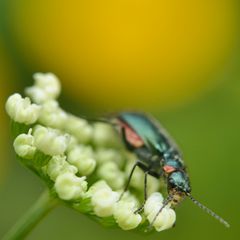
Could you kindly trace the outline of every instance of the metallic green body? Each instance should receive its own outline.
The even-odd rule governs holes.
[[[130,112],[123,112],[118,115],[117,119],[121,121],[133,130],[144,142],[144,146],[139,148],[135,148],[131,147],[125,138],[124,141],[129,150],[135,153],[139,157],[138,166],[145,172],[147,171],[149,174],[157,178],[164,176],[166,179],[169,190],[174,189],[181,192],[190,193],[190,184],[188,176],[186,172],[185,166],[182,160],[180,151],[175,143],[171,138],[164,128],[155,120],[153,118],[142,113]],[[175,170],[172,172],[167,172],[163,170],[167,167],[171,167]]]

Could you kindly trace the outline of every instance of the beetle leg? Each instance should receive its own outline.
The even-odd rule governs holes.
[[[138,167],[138,162],[136,162],[133,166],[129,176],[126,184],[124,190],[121,194],[118,201],[120,201],[124,194],[127,190],[129,186],[129,184],[131,180],[133,173],[136,167],[137,165]]]
[[[136,214],[142,211],[146,202],[147,198],[147,180],[148,172],[147,170],[144,174],[144,201],[140,207],[134,212]]]

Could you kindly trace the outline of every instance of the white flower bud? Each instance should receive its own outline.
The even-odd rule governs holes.
[[[67,150],[67,152],[69,152],[74,148],[77,146],[78,146],[78,142],[76,138],[74,136],[70,135],[70,138]]]
[[[34,86],[26,88],[25,93],[29,96],[30,96],[33,101],[40,104],[45,102],[48,100],[56,99],[59,95],[61,91],[61,87],[60,83],[58,79],[54,74],[50,73],[45,73],[47,74],[41,73],[35,73],[33,76],[35,82]]]
[[[25,89],[25,94],[31,98],[33,102],[38,103],[36,104],[41,104],[50,99],[48,98],[50,97],[48,97],[46,92],[42,89],[38,87],[34,86],[30,87],[29,87]]]
[[[93,151],[91,147],[76,145],[73,149],[68,152],[68,161],[72,164],[77,167],[80,174],[83,175],[87,175],[91,174],[94,170],[96,166],[96,161],[94,158]]]
[[[119,194],[116,192],[112,191],[110,187],[106,186],[103,185],[105,184],[100,184],[97,186],[94,187],[96,188],[92,191],[92,195],[91,202],[92,203],[95,214],[100,217],[107,217],[112,215],[113,214],[114,206],[116,203],[119,197]]]
[[[153,193],[158,191],[160,186],[160,180],[150,175],[148,175],[147,178],[147,193],[149,197],[152,193]]]
[[[72,165],[69,164],[66,160],[66,156],[53,156],[48,163],[46,169],[47,173],[49,176],[51,180],[55,181],[58,176],[68,172],[69,173],[71,173],[76,174],[78,171],[76,167]]]
[[[161,212],[156,219],[153,224],[153,225],[157,231],[162,231],[164,230],[172,227],[176,220],[176,216],[175,211],[168,206],[167,206],[163,208]],[[162,207],[163,203],[163,198],[161,194],[158,192],[154,192],[156,193],[151,194],[149,198],[147,200],[144,207],[144,212],[149,222],[151,223],[161,207]]]
[[[35,145],[38,149],[44,153],[44,154],[53,156],[55,155],[59,155],[63,154],[66,150],[70,139],[69,135],[66,134],[62,135],[58,130],[54,129],[48,128],[38,125],[39,126],[35,127],[33,135],[35,139]]]
[[[119,145],[119,139],[116,134],[112,127],[109,125],[101,123],[98,123],[94,124],[93,138],[93,142],[95,146],[100,147],[112,146],[116,146]]]
[[[134,201],[128,201],[122,200],[116,203],[114,210],[114,217],[119,226],[124,230],[128,230],[136,228],[141,222],[142,220],[142,218],[140,214],[136,214],[133,212],[137,209],[135,204]]]
[[[76,137],[80,144],[81,143],[87,143],[91,140],[93,132],[93,129],[91,125],[89,125],[87,121],[83,119],[70,115],[69,115],[67,119],[67,123],[65,127],[65,130],[69,133]]]
[[[160,204],[162,204],[164,199],[163,198],[162,194],[158,192],[154,192],[156,193],[152,193],[148,198],[144,206],[144,211],[146,215],[148,215],[153,211],[153,207],[156,207],[157,203]]]
[[[143,189],[144,177],[144,173],[138,166],[134,171],[134,172],[131,179],[130,186],[136,189],[141,190]],[[126,169],[125,171],[126,177],[128,177],[132,169],[134,164],[136,163],[129,160],[126,165]]]
[[[59,106],[58,102],[54,100],[49,100],[42,105],[42,109],[41,113],[39,117],[39,122],[44,125],[50,127],[59,129],[63,129],[64,125],[65,126],[67,119],[67,113],[62,110]]]
[[[97,173],[99,177],[100,178],[104,180],[114,189],[121,189],[124,187],[125,181],[125,174],[121,171],[119,170],[118,165],[114,162],[106,162],[99,166]]]
[[[34,145],[34,138],[31,134],[31,129],[30,132],[27,134],[21,134],[15,138],[13,145],[16,153],[21,157],[27,159],[31,159],[34,155],[36,151],[36,147]]]
[[[85,181],[86,177],[78,177],[72,173],[68,172],[58,176],[56,179],[55,185],[55,189],[59,197],[64,200],[74,200],[79,199],[83,197],[87,189],[87,182]]]
[[[102,163],[110,161],[115,162],[120,166],[122,165],[124,160],[122,156],[119,151],[118,151],[114,149],[97,149],[95,154],[98,164],[102,164]]]
[[[104,188],[107,188],[111,190],[111,189],[107,183],[103,180],[98,180],[100,181],[95,182],[88,190],[85,195],[85,197],[92,197],[93,194],[97,191]]]
[[[6,110],[9,116],[16,122],[27,124],[27,125],[32,124],[36,122],[38,118],[40,113],[41,107],[35,104],[31,104],[31,102],[29,98],[22,98],[20,94],[16,93],[9,97],[6,103]]]
[[[143,190],[144,184],[144,172],[138,167],[137,167],[134,172],[131,179],[130,186],[134,188],[139,190]],[[160,180],[155,178],[150,175],[148,175],[147,178],[147,194],[149,195],[153,193],[154,192],[158,191],[160,184]],[[128,177],[133,167],[133,166],[137,160],[136,161],[136,157],[134,157],[130,156],[127,162],[125,170],[126,174],[126,177]]]
[[[123,190],[118,190],[120,191],[117,191],[121,197],[122,194],[121,201],[128,202],[132,202],[132,205],[133,203],[135,207],[138,208],[140,205],[139,201],[135,195],[131,194],[131,192],[129,191],[124,192],[124,193],[123,195]]]

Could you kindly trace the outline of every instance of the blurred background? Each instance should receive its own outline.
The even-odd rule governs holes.
[[[65,109],[79,115],[100,116],[110,112],[128,109],[135,109],[152,113],[169,130],[181,147],[187,163],[193,190],[193,196],[230,222],[231,228],[227,229],[194,205],[190,200],[186,200],[177,210],[177,223],[174,229],[150,235],[142,235],[117,229],[106,229],[82,215],[72,210],[60,207],[52,212],[37,226],[28,239],[131,239],[205,239],[236,239],[239,233],[239,177],[240,162],[239,158],[240,112],[240,56],[239,1],[229,0],[175,0],[171,1],[153,0],[123,0],[119,1],[103,0],[54,0],[50,1],[22,0],[0,0],[0,148],[1,152],[0,165],[0,236],[9,229],[37,198],[43,188],[43,184],[29,171],[19,165],[12,150],[9,127],[9,120],[6,115],[4,105],[7,96],[14,92],[22,92],[24,87],[32,84],[32,73],[37,72],[53,72],[61,79],[63,91],[60,101]]]

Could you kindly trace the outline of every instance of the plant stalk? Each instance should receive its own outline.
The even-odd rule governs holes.
[[[34,204],[26,213],[6,234],[3,238],[3,240],[16,240],[23,239],[27,236],[46,214],[56,206],[58,202],[57,199],[50,194],[49,190],[45,190],[40,196],[39,198]]]

